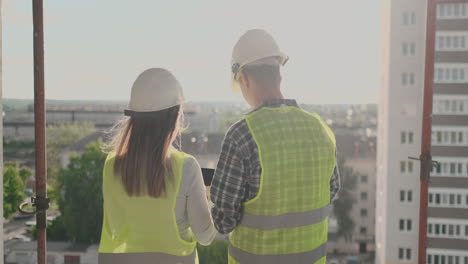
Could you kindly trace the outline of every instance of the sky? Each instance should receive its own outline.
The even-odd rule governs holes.
[[[380,77],[380,58],[381,0],[352,0],[322,1],[300,0],[295,1],[263,0],[250,1],[246,0],[226,1],[217,0],[177,1],[143,0],[82,0],[78,1],[46,0],[44,4],[45,28],[45,70],[46,98],[66,100],[111,100],[128,101],[133,80],[144,70],[151,67],[161,67],[169,69],[181,83],[188,101],[241,101],[241,95],[232,93],[230,86],[230,63],[232,48],[239,37],[249,29],[258,28],[265,29],[273,35],[280,47],[290,58],[282,71],[283,78],[282,89],[285,97],[295,98],[302,103],[327,104],[343,104],[377,103]],[[28,99],[33,97],[32,0],[3,0],[3,33],[3,98],[15,98]]]

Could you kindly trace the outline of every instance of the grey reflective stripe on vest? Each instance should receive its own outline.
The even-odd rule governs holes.
[[[240,224],[246,227],[264,230],[270,230],[284,228],[291,228],[304,226],[319,223],[326,219],[329,215],[331,210],[331,206],[329,203],[327,206],[317,209],[305,212],[283,214],[281,215],[255,215],[244,213],[243,217]]]
[[[296,253],[292,254],[265,255],[259,255],[250,253],[235,247],[229,244],[229,254],[237,261],[241,264],[274,264],[278,263],[285,264],[283,263],[306,264],[312,264],[324,257],[326,257],[326,243],[317,248],[307,252]]]
[[[159,263],[164,264],[168,263],[175,264],[194,264],[197,256],[195,249],[193,253],[187,256],[178,256],[162,253],[155,252],[141,253],[99,253],[98,258],[98,264],[121,264],[136,263],[140,264],[153,263],[151,264]]]

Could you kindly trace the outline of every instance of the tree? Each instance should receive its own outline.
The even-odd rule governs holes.
[[[95,131],[94,125],[91,123],[85,122],[83,123],[74,123],[70,124],[64,123],[56,125],[52,125],[47,127],[47,153],[48,181],[53,187],[57,187],[57,179],[59,175],[61,168],[60,157],[60,153],[68,146],[77,142],[81,139],[89,135]]]
[[[339,193],[339,198],[334,203],[334,213],[337,219],[338,225],[338,236],[343,237],[348,241],[351,237],[355,224],[350,215],[353,205],[357,201],[353,195],[359,175],[360,174],[356,172],[351,168],[346,166],[344,160],[345,159],[338,159],[338,167],[340,171],[341,189]]]
[[[67,168],[60,171],[59,184],[61,186],[62,194],[59,203],[59,207],[62,215],[54,221],[51,226],[55,231],[51,238],[62,239],[66,238],[76,242],[89,243],[99,242],[101,233],[103,213],[102,180],[102,176],[103,166],[106,158],[106,154],[102,152],[99,143],[91,143],[87,148],[85,152],[79,156],[72,157]],[[66,229],[66,235],[62,234]]]
[[[28,175],[29,171],[24,168],[20,169],[17,163],[6,163],[4,167],[3,183],[4,187],[3,193],[4,205],[3,217],[8,218],[17,211],[18,206],[23,202],[25,198],[24,189],[24,183],[22,179],[21,175]]]

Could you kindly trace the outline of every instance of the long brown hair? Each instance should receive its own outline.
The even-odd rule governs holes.
[[[147,115],[138,116],[138,114],[120,122],[117,126],[117,133],[113,139],[113,147],[116,154],[114,168],[114,174],[121,179],[124,188],[129,196],[137,196],[148,195],[156,198],[162,196],[167,190],[168,183],[173,182],[173,176],[169,154],[170,147],[175,139],[180,136],[180,127],[181,117],[183,116],[181,106],[179,105]]]

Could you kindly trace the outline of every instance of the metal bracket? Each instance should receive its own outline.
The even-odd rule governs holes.
[[[421,180],[429,180],[431,170],[433,167],[437,167],[439,164],[439,162],[437,161],[432,160],[432,156],[430,152],[425,153],[421,154],[419,158],[413,157],[408,157],[408,159],[413,160],[417,160],[421,162]]]
[[[24,214],[29,215],[35,215],[39,213],[46,212],[49,207],[50,198],[44,197],[31,197],[31,202],[25,202],[21,204],[20,205],[18,208],[19,211]],[[34,211],[27,211],[23,210],[23,207],[30,204],[34,207],[36,207],[36,210]]]

